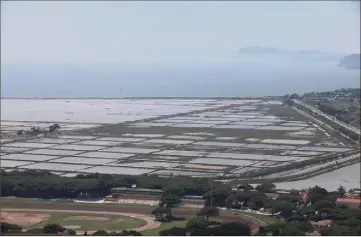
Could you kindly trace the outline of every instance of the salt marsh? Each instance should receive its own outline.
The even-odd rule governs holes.
[[[18,141],[1,139],[1,158],[7,168],[48,170],[54,172],[60,172],[64,176],[97,172],[101,173],[134,175],[143,174],[206,176],[217,176],[237,174],[251,170],[255,171],[288,164],[334,153],[342,153],[356,148],[338,145],[340,141],[326,135],[321,126],[315,126],[306,118],[291,109],[278,104],[255,100],[174,100],[170,99],[166,100],[129,100],[125,99],[113,100],[52,100],[14,100],[15,102],[4,101],[6,114],[2,113],[2,127],[15,132],[18,128],[29,129],[34,125],[47,127],[56,122],[62,126],[61,133],[43,138],[35,138]],[[27,113],[22,113],[19,108],[26,109]]]

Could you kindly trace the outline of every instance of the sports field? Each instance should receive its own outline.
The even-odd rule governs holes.
[[[92,231],[101,229],[112,230],[135,229],[147,225],[147,221],[143,219],[139,218],[120,215],[102,214],[97,213],[71,212],[68,210],[63,211],[57,210],[56,212],[49,210],[49,211],[25,209],[6,209],[6,211],[1,211],[1,221],[18,225],[26,229],[37,228],[41,228],[48,224],[56,223],[66,228],[78,231]]]
[[[174,216],[179,217],[180,221],[175,221],[168,223],[162,223],[156,222],[151,214],[152,207],[146,206],[106,204],[63,203],[24,199],[2,199],[0,201],[2,208],[2,212],[26,212],[30,214],[38,214],[49,215],[50,209],[53,214],[46,219],[32,225],[32,227],[38,227],[47,223],[53,222],[63,224],[79,225],[80,227],[75,230],[82,230],[93,231],[98,229],[109,230],[134,229],[142,232],[143,235],[157,235],[162,230],[176,226],[180,227],[184,226],[188,219],[192,218],[196,215],[197,209],[183,208],[175,208],[173,211]],[[239,221],[248,223],[253,231],[257,231],[260,226],[266,224],[276,222],[275,218],[260,215],[245,213],[236,213],[229,211],[221,211],[220,216],[213,219],[220,221]],[[96,225],[86,224],[93,222],[96,217],[105,221],[99,221]],[[86,215],[89,220],[83,220]],[[120,219],[119,224],[115,221]],[[107,216],[107,220],[103,219]],[[129,222],[129,226],[125,224]],[[71,220],[72,218],[77,220]]]

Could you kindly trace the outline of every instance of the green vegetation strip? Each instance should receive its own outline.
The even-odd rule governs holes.
[[[233,216],[234,215],[238,215],[253,218],[251,219],[256,219],[261,222],[262,222],[263,225],[267,225],[277,223],[281,221],[275,218],[275,217],[264,215],[248,212],[236,211],[232,211]]]
[[[239,216],[241,220],[241,218],[245,217],[252,220],[253,221],[257,221],[262,223],[262,225],[267,225],[282,222],[274,217],[263,215],[252,213],[240,211],[234,211],[228,210],[230,211],[225,211],[222,213],[230,215]],[[185,228],[186,225],[189,220],[190,219],[185,219],[187,220],[175,221],[163,223],[159,227],[154,229],[141,232],[144,235],[149,236],[153,236],[158,235],[161,231],[169,229],[173,227],[178,227]],[[211,220],[222,221],[222,217],[219,217],[215,218],[211,218],[213,219]]]
[[[146,210],[149,210],[149,214],[154,208],[154,207],[148,205],[132,204],[107,203],[86,203],[78,202],[66,201],[68,202],[62,201],[53,201],[40,199],[26,198],[3,197],[2,197],[0,197],[0,202],[1,206],[5,208],[7,204],[8,205],[13,205],[18,203],[31,204],[53,204],[57,206],[65,205],[70,206],[75,206],[92,207],[101,209],[101,208],[105,207],[126,208],[134,208]],[[177,210],[186,211],[192,213],[193,213],[192,208],[186,207],[179,207],[175,209]]]
[[[240,180],[236,179],[228,183],[234,187],[240,184],[247,183],[259,183],[270,182],[274,183],[283,182],[290,182],[307,179],[326,173],[334,171],[344,167],[352,165],[360,162],[360,158],[354,158],[356,159],[345,161],[347,162],[340,163],[319,168],[318,170],[314,170],[307,173],[297,175],[293,175],[281,178],[263,179],[244,179]]]
[[[136,204],[129,204],[109,203],[92,203],[76,202],[65,200],[56,200],[38,199],[30,198],[0,197],[0,203],[6,205],[6,203],[47,203],[47,204],[51,203],[55,205],[59,205],[63,204],[70,205],[82,206],[93,207],[112,206],[121,207],[136,208],[140,208],[149,209],[150,207],[151,206]]]

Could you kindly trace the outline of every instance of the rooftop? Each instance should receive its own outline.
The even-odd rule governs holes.
[[[159,193],[163,193],[163,191],[159,189],[153,189],[137,188],[128,188],[121,187],[117,188],[112,188],[111,192],[112,191],[129,191],[144,192],[150,192]]]
[[[357,204],[361,204],[361,200],[360,199],[346,198],[339,198],[335,201],[338,203],[348,203]]]
[[[313,225],[320,226],[329,226],[333,223],[332,222],[331,220],[321,220],[323,221],[313,222],[309,222]]]

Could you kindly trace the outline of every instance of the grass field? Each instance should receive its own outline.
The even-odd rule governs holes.
[[[136,204],[131,204],[109,203],[77,203],[69,201],[53,200],[54,201],[32,198],[22,198],[4,197],[0,197],[0,205],[19,203],[29,204],[34,203],[40,204],[45,203],[49,204],[52,203],[56,205],[66,204],[67,205],[75,206],[94,207],[113,207],[111,206],[122,208],[120,207],[129,208],[135,208],[144,210],[145,209],[150,211],[154,209],[154,207],[148,205]],[[181,207],[177,209],[186,210],[190,210],[190,208],[186,207]]]
[[[81,221],[82,223],[78,221],[70,221],[65,218],[76,215],[83,215],[85,214],[65,213],[57,213],[53,215],[47,220],[32,227],[38,227],[43,225],[46,223],[58,223],[62,225],[78,225],[83,227],[76,230],[91,230],[87,228],[98,229],[119,230],[126,227],[128,229],[143,225],[145,221],[128,217],[117,216],[110,214],[113,212],[120,213],[136,213],[151,216],[151,211],[154,207],[142,205],[112,204],[94,204],[50,201],[35,199],[11,198],[0,198],[0,205],[4,208],[29,208],[41,210],[50,208],[54,210],[72,210],[103,211],[110,213],[106,216],[113,216],[108,222],[100,221],[94,223],[91,221]],[[212,220],[223,221],[243,221],[247,220],[253,222],[253,226],[259,223],[265,225],[274,223],[278,221],[276,218],[252,213],[227,210],[222,210],[219,217],[212,218]],[[194,209],[181,207],[179,208],[174,208],[173,212],[176,217],[184,218],[184,219],[167,223],[162,223],[159,227],[152,229],[142,231],[142,235],[157,235],[160,231],[174,227],[184,227],[188,220],[196,216],[197,209]],[[100,214],[93,214],[96,216],[105,216]],[[117,218],[123,220],[117,222]]]
[[[151,236],[158,235],[161,231],[174,227],[185,227],[187,221],[192,218],[188,218],[188,219],[166,223],[162,223],[160,227],[151,230],[143,231],[142,234],[147,236]],[[237,216],[244,217],[248,217],[257,219],[263,222],[267,225],[279,222],[281,221],[277,219],[276,218],[257,214],[245,212],[233,212],[230,214]],[[213,218],[210,220],[219,221],[223,222],[222,218],[219,218],[215,217],[217,218]]]
[[[249,216],[249,217],[258,219],[263,222],[267,225],[269,224],[273,224],[281,221],[279,220],[274,217],[269,216],[265,215],[262,215],[254,213],[246,212],[235,211],[231,213],[234,215],[238,215]]]
[[[131,229],[139,227],[146,225],[146,221],[136,218],[124,216],[116,215],[87,214],[79,213],[55,212],[43,212],[21,211],[21,213],[28,214],[46,214],[50,217],[41,222],[34,225],[27,226],[23,226],[24,229],[37,228],[41,228],[48,224],[56,223],[61,225],[65,227],[68,226],[80,226],[74,229],[78,231],[81,230],[85,231],[102,230],[114,230]],[[20,213],[17,211],[6,211],[9,213]]]
[[[72,206],[93,207],[97,207],[101,208],[105,207],[109,208],[110,207],[125,208],[129,209],[129,208],[142,210],[146,210],[150,212],[156,207],[148,206],[150,205],[132,204],[108,203],[77,203],[69,201],[54,201],[32,198],[24,198],[4,197],[0,197],[0,206],[7,207],[5,206],[10,205],[12,206],[17,203],[22,204],[53,204],[58,206],[63,204],[67,206]],[[175,209],[179,210],[186,211],[192,214],[194,214],[195,213],[194,208],[184,207],[179,207]]]
[[[140,208],[149,208],[151,207],[147,205],[135,204],[130,204],[110,203],[87,203],[77,202],[77,203],[65,200],[46,200],[34,198],[24,198],[4,197],[0,197],[0,204],[3,203],[3,204],[10,203],[50,203],[59,204],[66,203],[67,205],[86,206],[115,206],[120,207],[125,206],[123,207]]]
[[[185,219],[185,220],[178,221],[174,221],[167,223],[162,223],[159,227],[154,229],[141,232],[143,234],[141,235],[149,236],[153,236],[158,235],[161,231],[174,227],[185,227],[186,224],[189,219]]]
[[[122,208],[122,207],[127,208],[135,208],[145,210],[149,210],[149,214],[155,208],[150,206],[145,205],[127,204],[104,203],[82,203],[64,202],[60,202],[44,200],[39,199],[23,198],[12,198],[0,197],[0,204],[6,208],[6,204],[23,203],[30,203],[28,204],[35,203],[53,203],[57,205],[61,205],[63,203],[67,205],[73,206],[96,207],[113,207],[111,206]],[[267,223],[273,223],[271,222],[278,219],[276,219],[268,216],[245,212],[237,212],[238,213],[248,215],[252,217],[258,218],[262,220]],[[191,216],[194,216],[196,212],[193,208],[181,207],[179,207],[174,210],[185,211]],[[237,215],[236,213],[236,212],[228,211],[223,211],[224,213],[228,213],[233,215]]]

